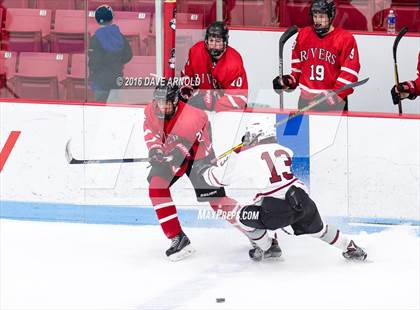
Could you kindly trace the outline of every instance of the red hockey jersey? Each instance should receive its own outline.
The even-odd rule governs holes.
[[[155,114],[153,101],[147,105],[144,111],[145,117],[143,126],[144,132],[144,137],[147,148],[150,150],[156,147],[162,147],[165,154],[169,154],[173,149],[176,144],[180,142],[188,144],[187,147],[192,146],[193,159],[200,159],[214,154],[213,152],[211,139],[209,133],[209,123],[207,114],[203,111],[194,107],[188,105],[182,102],[179,103],[176,113],[170,120],[164,121]]]
[[[416,95],[419,96],[420,96],[420,51],[418,55],[417,73],[417,79],[415,80],[416,86]]]
[[[332,90],[357,81],[360,68],[359,57],[357,45],[353,35],[347,31],[340,28],[335,28],[332,32],[321,38],[317,35],[311,25],[300,30],[294,44],[292,55],[292,75],[301,89],[301,96],[306,99],[310,99],[315,95],[324,90]],[[353,92],[353,88],[340,93],[339,96],[343,99]]]
[[[243,65],[242,57],[234,48],[227,46],[226,51],[216,63],[213,63],[211,57],[207,51],[204,41],[200,41],[190,48],[187,62],[181,75],[197,81],[197,85],[199,89],[221,89],[222,95],[217,101],[215,105],[215,112],[239,109],[245,109],[247,103],[248,89],[248,84],[246,72]]]

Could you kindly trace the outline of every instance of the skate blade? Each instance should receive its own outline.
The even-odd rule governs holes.
[[[373,263],[373,262],[366,254],[366,257],[362,260],[363,259],[350,258],[346,258],[344,257],[346,263],[353,264],[360,264]]]
[[[169,260],[175,262],[181,260],[190,256],[195,252],[195,249],[190,245],[188,245],[180,251],[168,257]]]
[[[261,262],[265,261],[267,262],[271,262],[284,261],[283,255],[281,253],[280,255],[274,256],[264,256],[258,259],[257,259],[250,257],[251,260],[258,263]]]
[[[274,256],[264,257],[262,261],[269,262],[273,262],[284,261],[283,255],[279,255],[281,256]]]

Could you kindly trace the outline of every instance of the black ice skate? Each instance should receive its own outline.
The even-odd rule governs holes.
[[[187,237],[183,231],[180,232],[180,233],[170,240],[172,241],[171,246],[166,252],[167,257],[172,261],[178,261],[185,258],[189,256],[195,252],[194,248],[191,246],[189,238]]]
[[[254,248],[250,250],[249,249],[249,254],[250,258],[256,261],[261,261],[264,257],[264,259],[273,258],[277,258],[281,257],[282,253],[281,248],[280,248],[277,240],[276,239],[272,239],[272,244],[268,250],[264,251],[260,248],[254,244]]]
[[[363,261],[366,259],[367,255],[367,253],[361,248],[356,245],[352,239],[349,243],[349,244],[347,247],[347,251],[342,253],[344,257],[348,260],[355,261]]]

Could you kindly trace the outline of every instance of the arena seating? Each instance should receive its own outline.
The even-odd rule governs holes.
[[[83,53],[85,49],[86,24],[85,19],[85,11],[81,10],[56,10],[56,19],[54,28],[51,32],[51,36],[50,40],[51,44],[51,52],[60,53],[72,53],[70,52],[79,53]]]
[[[69,58],[69,72],[66,76],[62,83],[64,86],[64,100],[81,101],[89,101],[93,100],[93,92],[87,84],[86,63],[86,54],[72,54]]]
[[[16,73],[17,56],[17,52],[4,51],[0,51],[0,76],[7,84],[10,88],[9,78],[12,76]],[[7,98],[9,98],[13,97],[10,93],[6,88],[1,88],[0,91],[0,97]]]
[[[53,10],[60,9],[60,10],[67,9],[73,10],[76,9],[76,2],[73,0],[36,0],[35,3],[35,8],[42,9],[49,9]]]
[[[31,51],[35,52],[48,51],[48,44],[47,40],[50,33],[51,23],[51,10],[37,9],[9,8],[7,11],[4,31],[8,37],[8,49],[12,51]]]
[[[130,10],[130,6],[129,1],[125,0],[89,0],[88,3],[88,10],[94,10],[98,7],[102,5],[107,5],[111,6],[114,11]],[[84,10],[84,7],[79,8]]]
[[[32,8],[31,2],[28,0],[3,0],[1,4],[3,7],[10,8]]]
[[[19,56],[19,60],[16,73],[9,79],[12,81],[14,91],[22,98],[41,99],[61,99],[62,88],[59,82],[63,80],[67,74],[68,62],[69,54],[43,53],[21,52]]]

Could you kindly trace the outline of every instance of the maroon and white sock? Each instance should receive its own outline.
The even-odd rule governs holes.
[[[343,252],[347,251],[347,247],[349,243],[349,239],[344,235],[340,232],[340,230],[333,225],[324,225],[324,226],[320,232],[310,235],[316,238],[318,238],[327,243],[342,250]]]

